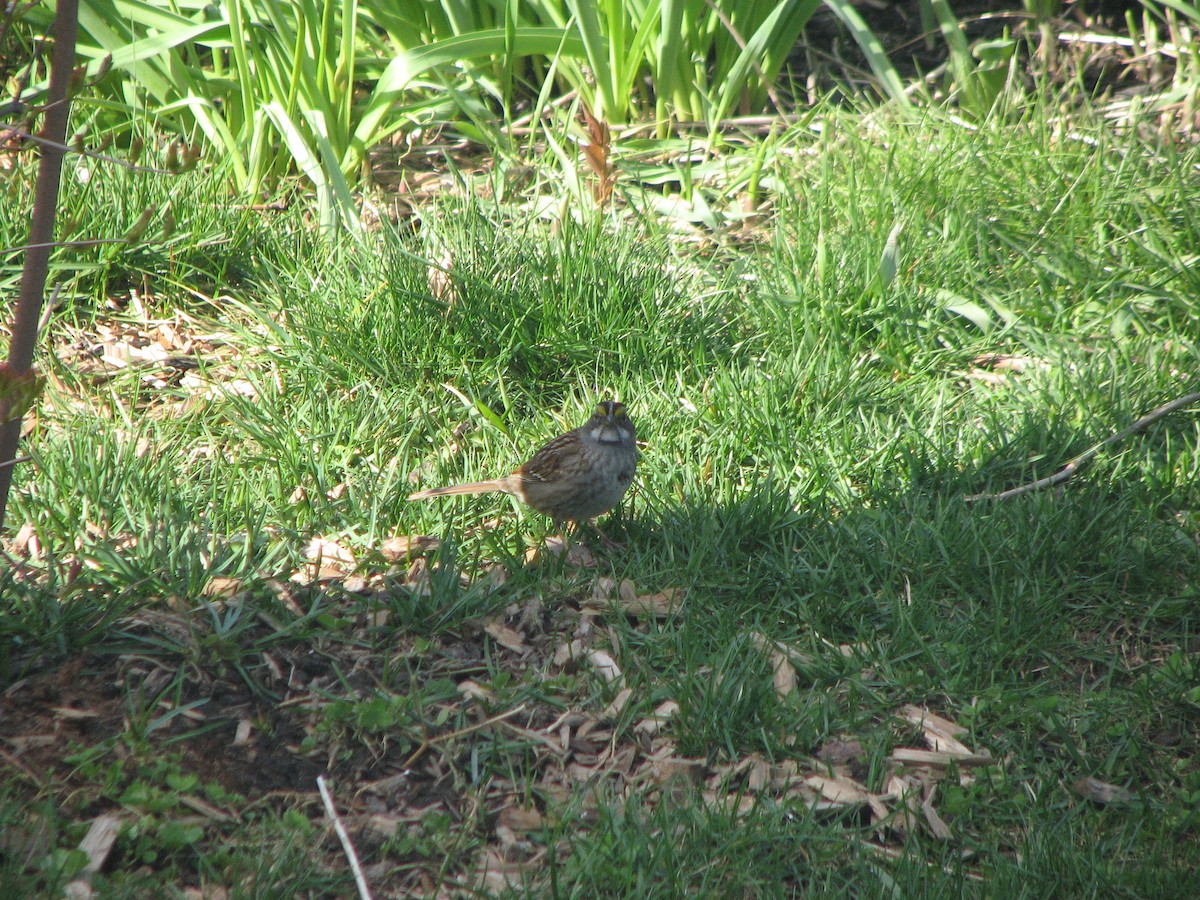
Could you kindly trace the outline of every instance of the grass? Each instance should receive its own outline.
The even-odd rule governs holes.
[[[326,770],[378,894],[452,887],[543,896],[789,895],[826,890],[866,896],[1188,896],[1200,858],[1197,617],[1200,433],[1192,411],[1179,412],[1108,452],[1063,489],[990,504],[961,498],[1042,477],[1156,405],[1197,388],[1195,150],[1146,145],[1083,117],[1064,130],[1045,109],[971,130],[939,117],[871,124],[828,109],[821,132],[784,133],[766,155],[774,214],[746,232],[678,242],[660,220],[547,223],[517,208],[449,197],[422,213],[422,236],[385,223],[367,245],[321,243],[295,213],[230,212],[214,181],[199,173],[170,179],[100,167],[63,202],[100,236],[121,236],[146,205],[172,203],[176,231],[132,247],[61,258],[70,297],[49,328],[42,365],[52,376],[9,511],[13,532],[29,522],[37,545],[8,543],[16,564],[0,572],[0,677],[5,730],[0,881],[5,895],[58,892],[84,864],[75,848],[94,815],[115,811],[125,822],[112,858],[93,882],[102,897],[190,886],[248,896],[348,896],[353,882],[315,796],[314,775]],[[498,474],[611,394],[627,401],[645,445],[636,488],[609,530],[627,549],[597,552],[596,569],[523,559],[549,524],[501,496],[406,504],[412,487]],[[938,769],[895,763],[896,750],[927,745],[900,713],[912,703],[966,727],[959,740],[995,762]],[[597,576],[634,580],[640,593],[682,587],[685,606],[663,620],[588,609]],[[89,348],[146,344],[165,321],[181,336],[168,352],[195,363],[103,366]],[[815,806],[798,779],[833,772],[885,798],[882,822],[860,801]],[[321,581],[294,583],[312,536],[328,538],[356,559]],[[424,562],[383,558],[385,539],[413,533],[442,537]],[[615,660],[622,682],[555,650],[576,637]],[[448,248],[457,296],[434,296],[424,259]],[[787,648],[798,689],[781,691],[765,640]],[[1085,799],[1077,787],[1087,777],[1124,790],[1112,803]],[[888,790],[894,775],[917,791],[914,814]],[[941,838],[919,807],[925,796],[948,829]],[[21,242],[17,215],[2,223],[7,246]],[[897,224],[894,278],[884,256]]]

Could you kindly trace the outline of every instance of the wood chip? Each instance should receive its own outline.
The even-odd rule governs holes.
[[[656,733],[679,713],[679,705],[674,701],[668,700],[659,705],[655,710],[653,715],[642,720],[635,726],[635,731],[643,734],[652,735]]]
[[[51,707],[51,710],[60,718],[68,720],[80,720],[97,718],[102,714],[95,710],[77,709],[69,707]]]
[[[633,694],[632,689],[626,687],[621,689],[613,699],[600,714],[600,718],[605,721],[611,721],[617,719],[624,710]]]
[[[926,738],[933,750],[951,753],[958,755],[972,755],[972,751],[956,738],[968,733],[968,729],[927,710],[913,705],[905,705],[899,712],[900,716],[923,730]]]
[[[755,793],[762,792],[771,782],[771,766],[766,760],[756,753],[750,758],[751,763],[747,780],[747,787]]]
[[[575,639],[569,642],[558,645],[552,658],[552,663],[554,666],[561,667],[571,661],[579,659],[583,655],[585,646],[583,641],[579,639]]]
[[[252,729],[252,721],[248,718],[240,718],[236,727],[235,736],[233,742],[233,746],[244,746],[249,743]]]
[[[989,755],[968,752],[964,754],[942,751],[929,751],[912,748],[896,748],[890,756],[894,761],[907,764],[929,766],[937,768],[945,768],[952,764],[960,766],[988,766],[993,765],[997,762]]]
[[[122,820],[116,816],[104,814],[94,819],[79,846],[88,860],[78,877],[65,887],[64,894],[70,898],[84,898],[92,896],[90,880],[93,875],[101,870],[109,855],[121,828]]]
[[[825,799],[838,804],[851,805],[866,803],[870,794],[865,787],[848,779],[840,778],[830,778],[817,775],[813,775],[804,779],[804,783],[816,790]]]
[[[610,683],[615,683],[621,680],[623,676],[620,668],[611,655],[604,650],[594,649],[587,652],[587,658],[590,664],[603,679]]]
[[[922,802],[921,808],[926,820],[927,825],[931,834],[936,838],[943,841],[951,839],[952,834],[948,826],[941,818],[932,804],[932,796]]]

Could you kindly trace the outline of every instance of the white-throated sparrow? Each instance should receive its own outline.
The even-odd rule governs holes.
[[[608,400],[599,403],[588,422],[553,439],[538,450],[531,459],[508,476],[496,479],[419,491],[408,496],[410,501],[442,496],[500,491],[512,495],[539,512],[548,515],[559,528],[566,522],[583,523],[608,511],[617,505],[632,483],[638,456],[634,425],[622,403]]]

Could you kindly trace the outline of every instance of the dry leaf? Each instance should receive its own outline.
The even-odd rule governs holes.
[[[647,760],[649,773],[656,783],[666,786],[693,785],[699,783],[706,769],[705,761],[701,759],[675,756],[673,752],[654,755]],[[674,747],[668,748],[673,751]]]
[[[666,618],[676,612],[682,604],[685,593],[683,588],[671,588],[652,594],[638,594],[635,583],[629,579],[625,579],[618,583],[615,579],[602,576],[597,578],[593,585],[592,598],[596,606],[603,607],[610,604],[615,605],[625,614],[636,617],[645,617]]]
[[[428,596],[432,593],[431,580],[428,562],[424,557],[416,557],[412,562],[406,574],[404,585],[406,589],[421,596]]]
[[[367,830],[373,833],[382,840],[387,840],[395,836],[399,827],[405,823],[404,819],[397,816],[379,813],[366,816],[365,822]]]
[[[235,578],[215,576],[210,578],[201,595],[205,597],[220,599],[229,599],[241,591],[243,586],[243,580]]]
[[[845,740],[835,739],[827,742],[818,749],[816,755],[818,759],[831,765],[842,765],[857,760],[864,760],[866,755],[863,747],[858,740]]]
[[[339,566],[331,564],[325,564],[319,565],[309,564],[296,571],[290,576],[289,580],[297,585],[304,586],[318,582],[328,582],[340,580],[345,576],[344,570]]]
[[[522,874],[525,867],[523,863],[506,861],[496,850],[489,848],[482,853],[477,874],[478,884],[491,894],[503,894],[513,888],[519,887],[522,881]]]
[[[511,628],[499,622],[489,622],[484,626],[484,630],[503,646],[511,650],[519,652],[526,649],[523,635]]]
[[[540,812],[534,808],[510,806],[501,810],[498,819],[498,823],[516,832],[530,832],[539,830],[544,827],[545,821]]]
[[[264,584],[274,595],[276,599],[296,617],[301,618],[306,615],[306,611],[300,607],[288,585],[275,579],[269,579]]]
[[[795,671],[788,656],[780,650],[781,644],[771,641],[764,635],[758,632],[752,632],[750,636],[753,642],[758,649],[768,654],[771,660],[773,669],[773,683],[778,696],[785,699],[798,689],[798,685]]]
[[[40,550],[37,541],[35,527],[32,522],[25,522],[11,541],[11,552],[23,556],[29,548],[28,556],[32,559],[36,559],[40,554],[35,551]]]
[[[493,691],[482,686],[472,680],[466,680],[457,684],[457,689],[463,696],[489,705],[495,702],[495,695]]]
[[[457,302],[458,296],[451,271],[453,264],[453,254],[449,248],[445,248],[435,264],[430,264],[427,268],[427,280],[430,292],[434,298],[443,302],[450,306]]]
[[[623,612],[634,617],[643,617],[666,618],[677,612],[682,605],[685,593],[683,588],[669,588],[656,593],[636,596],[628,600],[621,598],[619,605]]]
[[[1134,802],[1138,799],[1136,794],[1124,788],[1100,781],[1091,777],[1085,777],[1079,779],[1072,784],[1072,789],[1080,796],[1094,803],[1101,805],[1125,805]]]
[[[539,564],[545,554],[560,556],[565,552],[567,565],[574,568],[594,568],[597,564],[596,557],[587,546],[577,541],[566,542],[561,536],[548,536],[542,545],[537,547],[529,547],[524,554],[525,563],[531,566]]]
[[[380,555],[389,562],[398,562],[439,547],[441,542],[438,537],[423,535],[397,535],[384,540],[380,546],[379,551]]]
[[[703,798],[709,809],[725,814],[731,811],[738,816],[745,816],[752,812],[757,804],[757,800],[754,796],[746,794],[731,794],[721,795],[705,791]]]
[[[344,564],[351,567],[355,565],[354,553],[340,543],[320,537],[313,537],[305,549],[304,555],[307,560],[326,562],[330,561]]]
[[[612,598],[618,589],[618,583],[615,579],[605,576],[600,576],[593,583],[592,599],[597,601],[597,605],[602,605]]]

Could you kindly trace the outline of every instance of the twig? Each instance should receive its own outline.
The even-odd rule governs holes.
[[[524,711],[526,707],[526,703],[522,703],[516,707],[472,725],[433,737],[425,738],[420,745],[403,764],[402,769],[407,770],[433,746],[437,744],[470,734],[494,724],[500,723]]]
[[[147,172],[153,175],[174,175],[171,169],[162,169],[151,166],[141,166],[137,163],[128,161],[115,156],[110,156],[99,151],[68,144],[61,144],[39,134],[35,134],[13,125],[7,125],[5,129],[5,138],[14,134],[19,138],[34,144],[38,144],[59,150],[67,154],[76,154],[87,157],[91,160],[96,160],[113,163],[117,166],[123,166],[132,172]]]
[[[31,460],[32,456],[28,455],[25,455],[12,459],[0,462],[0,468],[11,467],[23,462]]]
[[[1120,441],[1145,428],[1155,421],[1186,405],[1200,400],[1200,392],[1195,392],[1165,404],[1145,415],[1123,430],[1111,436],[1068,462],[1061,470],[1050,476],[995,494],[984,493],[964,496],[964,502],[975,502],[981,500],[1002,500],[1056,485],[1066,481],[1072,477],[1105,448]]]
[[[136,164],[131,162],[96,151],[74,147],[58,142],[53,141],[41,135],[31,133],[14,126],[5,126],[5,137],[12,135],[41,146],[54,149],[64,153],[75,153],[84,157],[111,163],[128,168],[131,171],[164,175],[176,174],[170,170]]]
[[[0,254],[6,255],[21,252],[26,252],[32,249],[81,248],[110,244],[125,244],[129,242],[123,238],[116,238],[112,239],[93,239],[73,241],[53,241],[42,244],[29,244],[4,247],[0,248]]]
[[[317,784],[326,812],[333,825],[352,870],[361,900],[371,900],[372,896],[353,844],[337,812],[324,775],[319,775],[316,780]]]
[[[44,333],[54,313],[57,309],[59,295],[62,288],[62,282],[55,285],[50,298],[43,306],[39,319],[37,327],[37,333],[39,337]]]
[[[42,146],[27,243],[34,245],[46,245],[53,241],[63,158],[62,143],[65,139],[69,112],[69,84],[73,69],[77,32],[78,0],[61,0],[56,5],[54,24],[54,39],[48,96],[51,102],[44,119],[42,134],[52,145]],[[13,378],[23,378],[29,375],[33,361],[48,269],[50,250],[47,245],[33,248],[25,253],[19,291],[12,313],[7,365]],[[22,423],[20,415],[9,420],[9,401],[0,396],[0,461],[14,458],[19,444]],[[0,531],[3,527],[6,506],[11,485],[12,467],[0,467]]]

